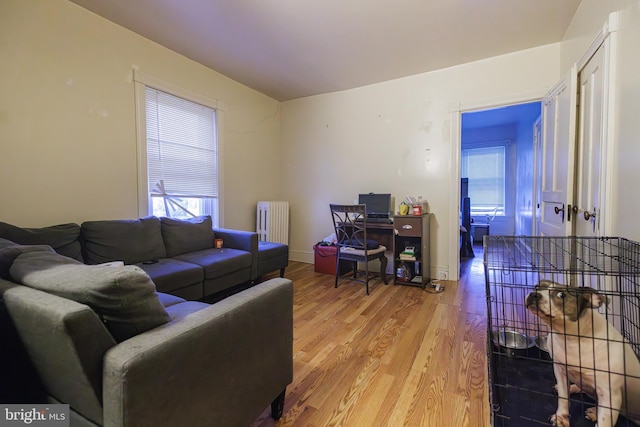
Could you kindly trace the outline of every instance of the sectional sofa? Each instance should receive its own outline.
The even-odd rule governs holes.
[[[71,223],[39,228],[24,228],[0,222],[0,237],[21,244],[40,244],[49,245],[58,253],[90,265],[119,261],[125,264],[138,266],[148,274],[154,283],[158,292],[168,293],[189,300],[201,300],[218,295],[233,293],[234,287],[250,284],[271,270],[280,269],[281,278],[288,263],[288,245],[259,242],[257,233],[230,229],[213,228],[211,217],[203,216],[184,220],[168,218],[149,217],[131,220],[109,220],[87,221],[80,225]],[[222,239],[222,248],[214,248],[214,239]]]
[[[0,223],[0,332],[4,340],[0,361],[3,381],[0,403],[63,403],[71,405],[71,426],[180,425],[244,426],[250,424],[270,403],[273,418],[282,416],[285,388],[292,381],[293,285],[288,279],[276,278],[263,282],[256,281],[260,262],[256,233],[211,228],[211,218],[205,217],[184,221],[154,217],[123,221],[93,221],[34,229],[26,229]],[[210,305],[207,300],[226,291],[225,297]],[[213,248],[213,238],[223,238],[223,248]],[[281,264],[265,263],[267,269]],[[273,246],[265,248],[273,255]]]

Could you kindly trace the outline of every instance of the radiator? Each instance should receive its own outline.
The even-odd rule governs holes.
[[[257,205],[257,211],[256,230],[259,236],[259,240],[285,244],[288,244],[289,222],[289,203],[285,201],[260,201]]]

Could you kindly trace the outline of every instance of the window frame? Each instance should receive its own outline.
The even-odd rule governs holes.
[[[504,147],[505,151],[504,158],[505,173],[504,198],[504,213],[500,215],[495,215],[495,217],[505,218],[513,216],[513,201],[515,189],[515,184],[510,177],[514,176],[515,152],[515,144],[510,140],[500,140],[481,142],[475,142],[463,144],[461,148],[460,164],[461,178],[462,174],[463,151],[468,150],[499,147]],[[483,218],[489,215],[474,213],[472,209],[471,216],[477,218]],[[473,197],[471,201],[473,206]]]
[[[149,87],[192,102],[214,109],[216,113],[217,165],[218,206],[217,221],[214,220],[214,227],[222,227],[224,223],[223,213],[224,187],[223,179],[224,175],[222,156],[224,152],[223,134],[224,112],[225,108],[224,103],[189,90],[148,75],[134,68],[133,76],[136,116],[137,174],[137,209],[140,217],[150,216],[153,211],[151,197],[149,196],[148,181],[146,116],[146,88]]]

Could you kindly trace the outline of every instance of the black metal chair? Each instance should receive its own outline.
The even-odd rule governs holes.
[[[362,204],[356,205],[344,205],[330,204],[331,213],[337,240],[336,272],[335,277],[335,285],[337,289],[340,276],[340,261],[345,260],[353,263],[353,274],[349,279],[364,283],[367,295],[369,295],[369,261],[380,259],[380,275],[384,283],[388,284],[386,272],[387,259],[385,255],[386,247],[381,245],[376,240],[367,240],[367,230],[366,205]],[[358,262],[364,263],[364,273],[358,270]],[[364,278],[358,277],[364,274]]]

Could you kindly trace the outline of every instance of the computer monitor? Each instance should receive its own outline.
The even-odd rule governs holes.
[[[366,210],[367,218],[390,218],[392,213],[391,202],[391,194],[371,193],[359,194],[359,204],[366,204]]]

